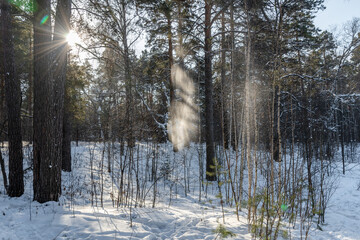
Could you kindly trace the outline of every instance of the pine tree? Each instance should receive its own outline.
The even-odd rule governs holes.
[[[53,45],[54,51],[54,102],[54,115],[56,123],[55,127],[56,155],[57,161],[62,163],[62,169],[65,171],[71,171],[71,154],[70,129],[68,129],[68,114],[69,116],[68,109],[64,107],[65,91],[65,86],[67,67],[68,45],[67,47],[66,36],[70,30],[71,2],[71,0],[59,0],[57,4],[56,10]]]
[[[70,1],[65,0],[58,2],[57,13],[55,20],[55,27],[54,42],[52,42],[51,19],[51,2],[48,0],[36,0],[37,7],[34,14],[34,115],[34,176],[33,181],[34,195],[34,199],[40,202],[53,201],[57,201],[61,193],[62,142],[63,140],[63,110],[67,51],[65,35],[69,28],[70,14]]]
[[[20,115],[21,105],[21,98],[20,81],[15,72],[14,46],[13,39],[12,26],[11,7],[7,0],[1,0],[1,20],[2,32],[1,30],[2,39],[3,55],[2,55],[5,84],[5,92],[8,116],[8,128],[9,150],[9,185],[7,190],[10,197],[18,197],[22,195],[24,191],[23,168],[22,134],[21,133],[21,119]]]
[[[61,163],[55,155],[55,122],[53,116],[54,106],[53,85],[51,70],[52,55],[51,28],[51,5],[50,0],[36,0],[37,8],[34,14],[34,102],[34,143],[33,148],[34,156],[33,177],[34,199],[40,203],[48,201],[57,201],[61,192],[60,186],[61,182],[60,173],[61,175]]]

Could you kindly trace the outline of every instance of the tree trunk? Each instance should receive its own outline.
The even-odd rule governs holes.
[[[54,109],[53,82],[51,74],[51,37],[51,0],[36,0],[37,8],[34,17],[34,107],[34,147],[33,145],[34,152],[33,180],[34,200],[41,203],[49,201],[57,201],[61,193],[61,161],[56,157],[55,136],[55,132],[54,128],[55,124],[54,115]]]
[[[14,49],[12,31],[11,7],[6,0],[2,0],[1,7],[2,42],[3,52],[3,68],[5,75],[5,96],[7,105],[8,121],[9,160],[9,178],[8,195],[11,197],[20,197],[24,192],[23,169],[22,135],[21,132],[21,118],[20,114],[21,106],[21,97],[20,80],[15,75]]]
[[[29,84],[28,88],[27,97],[27,108],[28,114],[29,116],[33,116],[33,105],[32,107],[33,99],[33,60],[32,62],[33,56],[33,51],[32,53],[33,46],[33,42],[32,35],[33,33],[30,29],[29,35],[29,39],[30,59],[28,68],[29,68],[28,84]],[[25,124],[27,125],[23,126],[26,130],[25,136],[23,136],[23,139],[32,143],[33,137],[33,132],[32,119],[27,119]]]
[[[175,86],[174,80],[172,76],[173,75],[172,71],[172,67],[174,63],[173,52],[173,47],[172,30],[172,26],[171,11],[170,11],[165,14],[165,15],[167,19],[167,30],[168,50],[168,55],[169,61],[168,65],[169,69],[168,71],[169,81],[169,97],[170,103],[169,110],[171,118],[170,119],[175,117],[171,110],[176,103],[175,100],[176,100],[175,91]],[[173,151],[177,153],[178,149],[177,144],[173,144]],[[164,100],[164,106],[168,105],[166,96],[162,99]],[[171,142],[172,141],[169,134],[168,133],[168,138]]]
[[[173,63],[173,54],[172,35],[172,28],[171,23],[172,25],[171,19],[170,12],[168,17],[167,15],[167,25],[168,31],[167,35],[168,41],[168,48],[169,66],[169,81],[170,99],[170,103],[175,99],[175,95],[174,88],[171,75],[171,70]]]
[[[251,132],[252,128],[251,123],[252,117],[251,110],[253,110],[252,101],[250,94],[255,94],[250,90],[252,90],[251,75],[251,51],[252,45],[251,38],[250,11],[249,7],[245,1],[245,6],[247,34],[245,36],[245,110],[244,123],[246,130],[244,131],[246,134],[246,156],[248,172],[248,221],[249,225],[251,224],[251,220],[252,198],[253,162],[251,151],[252,148],[251,143]]]
[[[221,107],[222,117],[221,121],[222,127],[222,135],[224,146],[227,150],[229,147],[229,136],[228,123],[229,119],[227,111],[227,93],[226,95],[227,90],[226,71],[225,66],[226,68],[226,54],[225,47],[226,49],[225,43],[226,39],[225,38],[225,14],[223,10],[221,17],[221,29],[222,33],[221,36]]]
[[[206,179],[209,181],[216,181],[216,173],[214,137],[213,124],[213,94],[212,71],[212,62],[211,49],[212,45],[211,40],[211,9],[212,5],[209,0],[205,0],[205,44],[204,48],[205,54],[205,109],[206,127],[205,125],[206,133]]]
[[[4,162],[4,158],[3,160],[1,149],[0,151],[0,164],[3,180],[3,181],[6,192],[8,192],[8,189],[7,176]]]
[[[126,5],[126,1],[122,0],[121,2],[122,12],[121,21],[123,25],[122,28],[122,42],[124,50],[123,59],[124,57],[124,71],[125,75],[126,93],[126,118],[128,125],[126,132],[127,137],[127,141],[128,147],[134,148],[135,144],[135,140],[133,132],[133,118],[134,106],[132,92],[133,92],[131,72],[130,59],[129,48],[127,39],[128,35],[127,24],[127,16],[126,18],[127,12]]]
[[[231,34],[230,32],[231,46],[231,55],[230,76],[230,81],[231,85],[230,90],[230,95],[229,120],[228,124],[229,128],[229,142],[232,146],[234,151],[238,152],[238,141],[236,121],[236,113],[234,105],[234,87],[235,55],[235,39],[234,12],[233,0],[232,0],[232,4],[230,6],[230,28]]]
[[[66,40],[66,35],[68,34],[70,27],[71,5],[71,0],[58,0],[56,10],[53,45],[54,51],[54,108],[55,130],[55,151],[56,149],[55,157],[57,158],[57,162],[61,163],[61,168],[66,171],[71,171],[71,153],[69,137],[69,133],[65,131],[69,129],[69,123],[63,122],[69,120],[67,116],[64,118],[65,110],[64,106],[65,92],[65,87],[67,64],[67,58],[68,46]],[[63,132],[67,135],[65,140]],[[60,182],[58,188],[62,187]],[[57,173],[61,175],[61,171]],[[66,146],[62,144],[67,144]]]
[[[78,148],[79,144],[79,125],[80,124],[76,123],[76,145]]]
[[[63,121],[63,132],[62,151],[62,170],[67,172],[71,172],[71,166],[72,168],[71,161],[71,134],[72,128],[70,120],[70,113],[68,109],[67,96],[65,96],[64,112]]]

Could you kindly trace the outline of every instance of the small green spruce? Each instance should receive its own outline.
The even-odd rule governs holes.
[[[237,235],[232,232],[226,229],[224,225],[220,224],[219,224],[217,228],[214,231],[213,229],[213,233],[217,234],[217,235],[216,239],[219,235],[221,239],[229,237],[234,237]]]
[[[288,231],[284,230],[283,229],[281,233],[283,234],[281,234],[283,239],[289,239],[289,235]]]

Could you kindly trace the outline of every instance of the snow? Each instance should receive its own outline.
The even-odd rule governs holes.
[[[198,186],[194,183],[198,182],[197,151],[193,145],[189,149],[185,149],[188,159],[192,159],[189,176],[190,180],[190,192],[185,196],[182,182],[176,178],[184,175],[179,169],[179,176],[170,177],[167,181],[160,181],[157,186],[158,192],[156,206],[152,208],[152,189],[144,206],[114,207],[109,193],[112,188],[111,177],[116,177],[117,172],[112,176],[106,170],[104,176],[104,206],[100,207],[99,195],[97,204],[91,205],[90,163],[91,149],[94,154],[94,168],[98,168],[101,158],[102,148],[100,144],[88,143],[81,143],[80,147],[73,146],[73,173],[63,173],[63,194],[58,202],[50,202],[42,204],[32,201],[32,171],[26,171],[25,178],[25,194],[18,198],[9,198],[4,193],[2,176],[0,176],[0,239],[154,239],[221,239],[214,231],[220,223],[237,236],[228,239],[251,239],[251,235],[248,230],[247,219],[245,208],[240,214],[239,222],[234,211],[234,207],[224,207],[225,217],[225,224],[223,224],[221,207],[216,196],[218,194],[216,185],[208,185],[207,197],[203,196],[199,202]],[[340,162],[336,167],[338,176],[338,187],[330,201],[325,218],[326,224],[321,226],[322,230],[316,229],[317,224],[313,223],[309,234],[309,239],[340,239],[351,240],[360,239],[360,192],[357,188],[360,181],[360,165],[352,162],[346,166],[347,173],[342,176],[342,166]],[[163,160],[173,156],[180,162],[183,158],[185,153],[172,153],[170,146],[168,151],[159,152]],[[287,229],[292,239],[300,239],[299,229]],[[171,183],[177,185],[172,190],[171,202],[169,188]],[[7,162],[7,152],[2,149],[6,164]],[[29,163],[26,158],[24,168],[28,167]],[[151,184],[149,180],[147,188],[151,190]],[[107,161],[105,157],[105,166]]]
[[[340,175],[339,184],[337,189],[329,204],[326,217],[326,225],[322,227],[323,232],[313,232],[314,239],[336,239],[347,240],[360,239],[360,190],[357,189],[360,182],[360,164],[349,164],[347,167],[348,169],[345,175],[342,175],[342,164],[337,166]]]

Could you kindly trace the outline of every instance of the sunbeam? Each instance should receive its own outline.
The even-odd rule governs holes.
[[[76,32],[72,30],[67,34],[66,39],[66,40],[70,46],[74,46],[80,42],[80,38]]]

